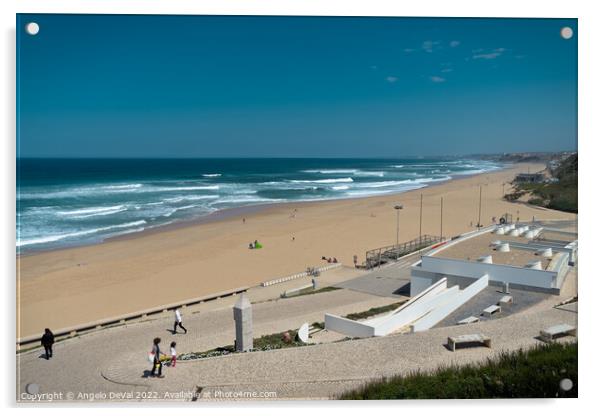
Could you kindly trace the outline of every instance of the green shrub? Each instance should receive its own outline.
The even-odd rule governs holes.
[[[540,346],[533,349],[502,353],[480,365],[453,366],[439,369],[430,374],[416,373],[404,377],[398,376],[369,383],[358,389],[347,392],[339,398],[344,399],[466,399],[489,398],[539,398],[578,397],[577,374],[577,343],[567,344],[553,343]],[[565,392],[560,387],[560,381],[566,378],[573,382],[572,389]]]
[[[552,172],[557,181],[553,183],[522,183],[512,182],[515,189],[513,192],[504,196],[505,199],[511,202],[518,200],[523,195],[530,194],[531,198],[528,202],[531,204],[561,211],[578,213],[578,174],[577,170],[578,166],[577,154],[569,157],[562,162],[559,167]]]

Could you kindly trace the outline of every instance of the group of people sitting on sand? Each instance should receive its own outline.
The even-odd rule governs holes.
[[[253,241],[255,242],[249,243],[249,249],[258,249],[263,247],[257,240]]]
[[[329,257],[327,258],[324,256],[322,256],[322,260],[325,260],[329,263],[338,263],[338,261],[336,257],[331,257],[333,258]]]

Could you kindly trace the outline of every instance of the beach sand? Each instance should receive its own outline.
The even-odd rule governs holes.
[[[220,220],[179,227],[95,245],[28,255],[17,259],[18,317],[18,337],[41,333],[44,327],[58,329],[239,287],[256,285],[263,281],[304,271],[309,266],[323,265],[322,256],[335,257],[345,265],[353,265],[353,255],[357,255],[360,263],[364,260],[366,250],[396,243],[396,213],[392,206],[401,203],[399,238],[400,242],[418,237],[420,197],[423,193],[422,234],[440,235],[440,197],[444,198],[443,235],[452,236],[474,229],[478,219],[479,186],[482,186],[481,224],[490,225],[493,216],[498,217],[506,212],[525,221],[535,219],[577,219],[575,215],[502,200],[502,184],[511,181],[518,172],[541,170],[545,166],[538,164],[520,164],[506,170],[460,178],[411,192],[358,199],[273,205],[254,212],[226,217]],[[256,239],[263,244],[264,249],[250,250],[247,245]]]

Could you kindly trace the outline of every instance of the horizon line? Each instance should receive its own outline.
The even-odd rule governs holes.
[[[164,160],[179,160],[186,159],[190,160],[201,159],[352,159],[381,160],[388,159],[392,160],[403,159],[421,159],[430,158],[463,157],[494,156],[499,155],[538,154],[542,155],[546,154],[567,153],[578,153],[577,149],[572,150],[544,151],[495,152],[493,153],[448,154],[440,155],[409,155],[397,157],[383,156],[368,157],[364,156],[262,156],[194,156],[190,157],[184,156],[80,156],[17,156],[16,159],[70,159],[74,160],[99,159],[121,159],[125,160],[130,159],[149,160],[147,159]]]

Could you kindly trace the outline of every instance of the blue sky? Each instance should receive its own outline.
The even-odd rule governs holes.
[[[18,152],[21,157],[400,157],[502,152],[576,150],[577,130],[577,19],[483,19],[167,16],[43,15],[17,14],[17,72]],[[22,30],[30,20],[38,23],[41,31],[33,37]],[[566,25],[572,28],[575,36],[565,40],[559,32]]]

